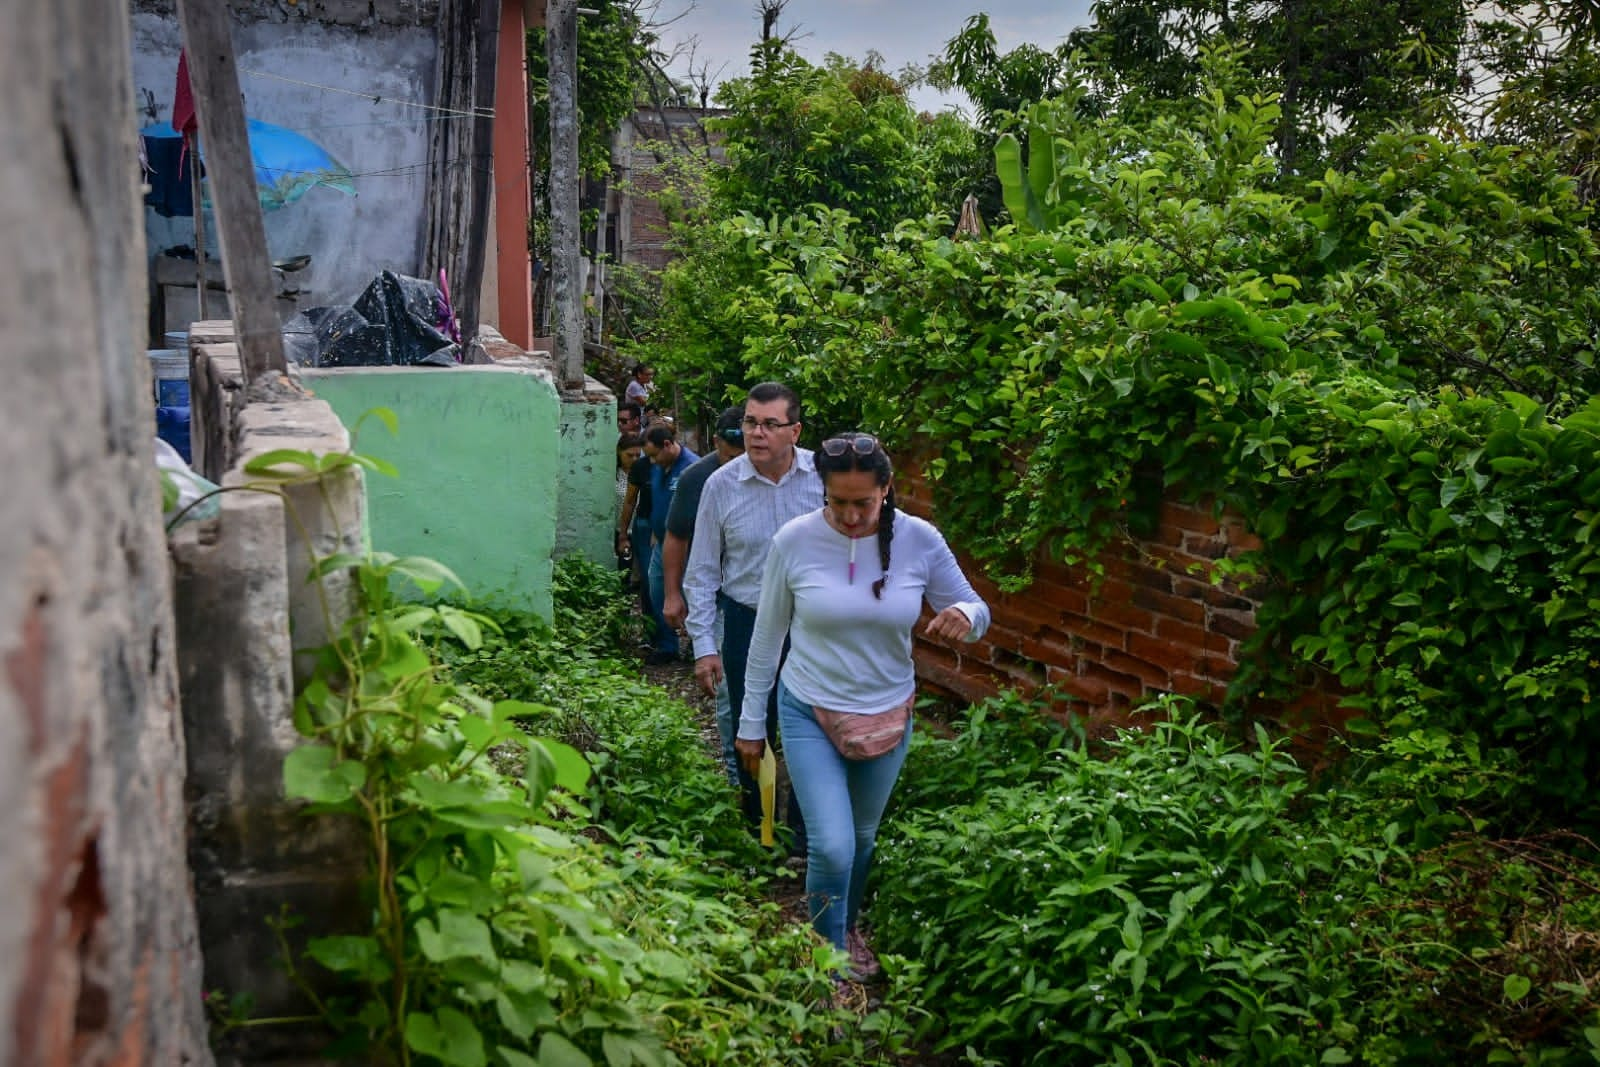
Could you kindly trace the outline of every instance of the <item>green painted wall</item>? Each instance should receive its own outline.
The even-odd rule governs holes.
[[[479,602],[551,615],[551,569],[557,523],[562,437],[561,401],[549,375],[530,368],[462,367],[453,369],[411,368],[308,369],[302,372],[306,385],[329,404],[352,433],[363,412],[386,406],[398,416],[398,435],[392,437],[380,421],[370,418],[361,426],[357,450],[395,464],[398,478],[369,473],[366,480],[370,539],[375,550],[435,558],[452,569]]]
[[[610,566],[615,564],[616,497],[615,492],[616,399],[613,393],[591,380],[585,394],[562,394],[560,503],[555,540],[556,559],[577,552],[595,563]]]

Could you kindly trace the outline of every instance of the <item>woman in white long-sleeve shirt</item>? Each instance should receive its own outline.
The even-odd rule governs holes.
[[[806,888],[812,922],[819,934],[850,955],[857,978],[873,975],[878,967],[857,925],[878,824],[905,759],[915,685],[911,635],[926,599],[936,613],[926,629],[934,637],[975,640],[986,630],[991,617],[935,526],[894,509],[891,460],[872,435],[850,434],[825,440],[814,456],[823,483],[825,507],[790,521],[775,536],[763,576],[736,746],[741,760],[754,775],[765,746],[767,694],[778,684],[779,720],[791,779],[808,827],[809,853]],[[893,747],[873,758],[847,758],[823,726],[831,719],[835,731],[875,733]],[[778,661],[786,634],[791,644],[778,679]],[[895,726],[904,719],[904,731],[895,742]]]

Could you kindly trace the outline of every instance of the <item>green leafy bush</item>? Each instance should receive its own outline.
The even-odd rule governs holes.
[[[1530,784],[1520,768],[1490,764],[1440,731],[1359,748],[1336,775],[1314,783],[1260,727],[1245,747],[1174,702],[1153,709],[1157,718],[1092,750],[1058,729],[1037,746],[1039,708],[1030,722],[1013,697],[981,707],[947,739],[919,733],[880,841],[876,894],[867,911],[880,945],[906,957],[902,979],[923,1002],[941,1004],[941,1021],[925,1023],[924,1036],[979,1063],[1433,1064],[1451,1062],[1587,1063],[1598,1002],[1590,981],[1600,948],[1597,849],[1582,838],[1504,839],[1478,834],[1481,816]]]
[[[1007,141],[1003,179],[1031,222],[970,241],[913,221],[875,238],[841,210],[721,223],[718,262],[739,261],[743,284],[721,294],[718,331],[739,340],[745,380],[779,377],[799,387],[815,427],[864,426],[923,459],[942,529],[1009,591],[1025,588],[1040,557],[1095,566],[1104,546],[1150,526],[1162,499],[1205,500],[1240,513],[1263,547],[1236,563],[1265,599],[1229,700],[1234,710],[1299,691],[1310,677],[1335,676],[1352,706],[1397,731],[1438,724],[1541,763],[1529,805],[1559,818],[1599,819],[1587,786],[1600,738],[1591,692],[1599,658],[1600,404],[1594,340],[1600,333],[1600,250],[1573,181],[1540,152],[1453,142],[1405,129],[1376,136],[1348,172],[1329,172],[1299,192],[1284,188],[1270,145],[1282,114],[1272,97],[1226,97],[1224,71],[1185,121],[1164,116],[1139,129],[1085,119],[1069,98],[1031,108],[1017,137],[1031,145],[1026,167]]]
[[[296,725],[315,742],[294,751],[284,765],[284,787],[320,816],[354,819],[366,835],[371,928],[310,941],[306,956],[342,981],[331,994],[308,982],[303,989],[337,1036],[327,1055],[366,1062],[457,1067],[745,1065],[880,1063],[903,1043],[904,1021],[892,1012],[878,1012],[843,1040],[836,1031],[848,1017],[831,1008],[833,953],[763,897],[754,869],[730,864],[757,854],[686,708],[593,655],[619,635],[604,604],[576,613],[570,598],[587,596],[602,580],[575,564],[564,569],[562,620],[575,645],[563,646],[548,625],[522,617],[499,621],[449,605],[395,605],[390,577],[409,575],[431,592],[449,573],[428,561],[341,558],[324,566],[353,566],[367,608],[323,655],[321,670],[296,703]],[[430,659],[429,646],[454,659],[454,680]],[[465,684],[475,676],[501,699],[490,700]],[[588,756],[554,734],[585,740]],[[605,822],[592,821],[590,806],[605,810]]]
[[[1354,900],[1320,909],[1317,923],[1304,923],[1303,892],[1322,892],[1345,862],[1384,863],[1386,855],[1357,856],[1331,826],[1299,824],[1291,811],[1307,784],[1303,773],[1262,733],[1252,751],[1237,750],[1217,730],[1188,719],[1153,723],[1150,733],[1122,732],[1101,759],[1082,746],[1059,747],[1037,769],[977,794],[949,792],[951,767],[983,755],[1002,774],[1008,766],[993,744],[955,756],[963,741],[923,740],[912,752],[897,813],[888,820],[879,851],[880,887],[869,914],[881,943],[918,961],[922,996],[945,1006],[944,1047],[976,1046],[986,1057],[1009,1063],[1193,1062],[1202,1056],[1253,1064],[1313,1062],[1318,1045],[1313,1008],[1344,993],[1338,967],[1325,966],[1356,944]]]

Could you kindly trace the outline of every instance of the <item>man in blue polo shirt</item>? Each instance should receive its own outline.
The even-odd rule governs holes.
[[[647,663],[658,664],[671,662],[679,656],[679,639],[676,627],[669,624],[662,614],[664,599],[664,573],[662,565],[662,548],[665,541],[671,501],[681,475],[701,457],[694,452],[678,443],[674,427],[658,423],[646,431],[644,449],[652,464],[650,522],[654,542],[647,571],[655,633],[653,638],[655,651],[647,658]]]

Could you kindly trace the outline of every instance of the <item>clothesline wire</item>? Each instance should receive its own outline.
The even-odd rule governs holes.
[[[346,94],[369,100],[375,104],[387,103],[441,113],[442,115],[474,118],[481,117],[494,117],[494,108],[476,108],[467,111],[440,107],[416,101],[395,97],[391,97],[305,81],[274,73],[240,68],[242,73],[252,76],[271,79],[318,90]]]

